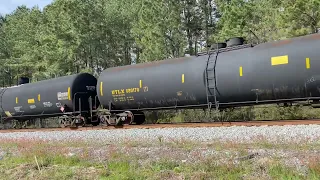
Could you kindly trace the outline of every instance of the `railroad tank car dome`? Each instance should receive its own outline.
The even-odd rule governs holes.
[[[217,43],[215,47],[213,48],[217,48],[218,46],[219,50],[221,48],[226,48],[227,46],[227,44],[225,43]]]
[[[228,47],[242,45],[244,44],[245,40],[243,37],[233,37],[235,38],[231,38],[227,40],[226,39],[226,43]]]
[[[27,77],[20,77],[18,81],[18,85],[25,84],[29,83],[29,78]]]

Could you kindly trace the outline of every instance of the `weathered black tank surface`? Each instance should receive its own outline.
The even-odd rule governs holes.
[[[217,87],[217,95],[219,103],[230,104],[241,103],[246,104],[270,102],[276,102],[307,99],[315,99],[320,97],[320,74],[319,70],[320,66],[320,40],[319,42],[320,33],[306,36],[274,42],[260,44],[252,48],[246,48],[227,52],[219,53],[216,67]],[[209,83],[213,85],[214,81]],[[211,88],[211,92],[215,91]]]
[[[214,91],[216,94],[216,99],[220,106],[241,104],[239,105],[249,104],[298,100],[315,99],[320,97],[320,75],[319,71],[320,65],[320,33],[296,38],[261,44],[253,47],[249,45],[233,45],[220,50],[218,54],[212,53],[208,61],[208,55],[197,56],[166,60],[149,63],[110,68],[102,72],[98,80],[97,91],[100,102],[106,108],[112,103],[114,109],[140,109],[138,108],[156,109],[165,107],[186,106],[199,106],[208,103],[206,90],[208,90],[209,102],[215,105]]]
[[[97,81],[95,77],[86,73],[78,74],[51,79],[12,87],[4,88],[0,89],[1,105],[1,112],[4,117],[18,117],[25,116],[29,117],[42,115],[45,116],[52,116],[63,113],[61,107],[66,106],[65,111],[70,112],[79,110],[79,97],[81,100],[81,110],[89,110],[88,98],[90,95],[93,99],[96,95],[96,89],[95,89]]]
[[[204,70],[206,66],[206,61],[207,57],[203,56],[197,57],[187,57],[162,61],[111,68],[103,71],[98,79],[97,91],[100,102],[106,109],[111,101],[115,109],[127,109],[150,108],[168,107],[172,106],[191,105],[201,104],[206,102],[206,92],[204,78]]]

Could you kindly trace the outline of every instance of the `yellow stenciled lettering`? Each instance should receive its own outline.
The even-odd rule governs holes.
[[[132,93],[139,92],[139,88],[128,88],[127,90],[126,88],[126,93]]]
[[[111,91],[112,95],[118,95],[127,94],[140,92],[140,88],[129,88],[125,89],[113,90]]]
[[[121,89],[119,90],[113,90],[111,91],[112,95],[126,94],[125,93],[125,89]]]

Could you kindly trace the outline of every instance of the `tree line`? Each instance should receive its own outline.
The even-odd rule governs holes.
[[[97,75],[104,69],[111,67],[178,57],[195,54],[200,51],[204,51],[211,45],[218,42],[223,42],[230,37],[241,36],[248,40],[257,41],[253,34],[257,35],[259,43],[313,33],[318,31],[320,14],[319,13],[320,3],[316,0],[285,0],[281,1],[275,0],[157,0],[55,0],[41,11],[38,7],[29,8],[22,6],[17,7],[12,13],[0,16],[0,68],[1,84],[6,86],[16,84],[18,77],[23,76],[31,77],[32,81],[36,81],[81,72],[89,72]]]

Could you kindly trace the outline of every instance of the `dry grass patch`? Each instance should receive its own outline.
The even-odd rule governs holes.
[[[289,143],[284,143],[274,144],[264,141],[248,143],[226,142],[216,142],[204,143],[196,142],[185,139],[173,139],[164,141],[160,140],[155,142],[129,141],[117,144],[111,144],[100,142],[93,142],[89,143],[79,142],[48,142],[39,140],[1,140],[0,157],[0,179],[119,179],[209,179],[213,178],[230,179],[257,179],[284,178],[315,179],[320,178],[320,156],[317,150],[320,144],[314,143],[303,143],[299,144]]]

